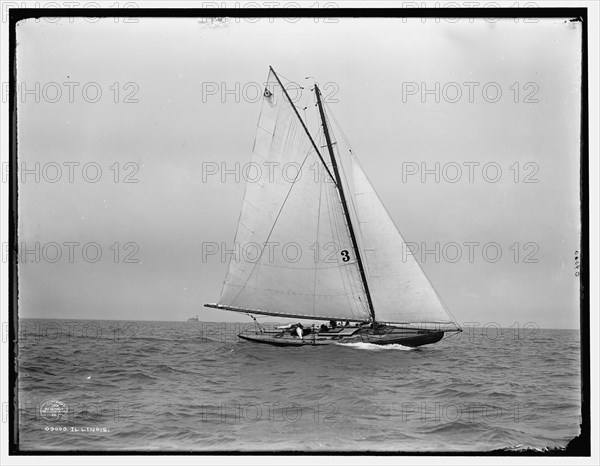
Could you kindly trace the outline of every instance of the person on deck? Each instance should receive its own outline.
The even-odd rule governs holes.
[[[296,332],[300,339],[303,339],[303,327],[301,323],[298,323],[296,326]]]

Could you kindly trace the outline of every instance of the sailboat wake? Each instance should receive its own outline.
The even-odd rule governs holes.
[[[340,342],[335,344],[339,346],[350,347],[357,349],[371,351],[386,351],[390,350],[409,351],[417,350],[417,348],[405,346],[400,344],[395,344],[381,345],[370,343],[363,342],[345,343]]]

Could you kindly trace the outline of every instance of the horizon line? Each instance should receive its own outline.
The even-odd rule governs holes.
[[[70,318],[48,317],[18,317],[19,320],[23,319],[38,320],[72,320],[95,321],[110,321],[133,322],[156,322],[179,323],[187,322],[187,319],[183,320],[152,320],[130,319],[103,319],[81,318]],[[537,327],[542,330],[581,330],[581,327]],[[204,321],[199,319],[198,323],[202,322],[213,323],[253,323],[246,321]],[[513,328],[510,326],[501,326],[499,328],[508,329]],[[472,328],[484,328],[484,326],[479,327],[469,326]],[[312,320],[304,318],[299,320]]]

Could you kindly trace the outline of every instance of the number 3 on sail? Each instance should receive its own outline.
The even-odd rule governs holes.
[[[346,178],[344,166],[328,117],[318,85],[312,87],[318,111],[319,130],[312,134],[277,74],[270,68],[254,143],[252,162],[281,168],[288,163],[300,168],[293,178],[282,169],[270,173],[269,179],[247,184],[235,240],[237,245],[262,244],[258,257],[230,259],[219,302],[206,307],[249,314],[257,324],[257,330],[243,332],[238,336],[247,341],[283,346],[328,345],[339,343],[366,342],[380,345],[399,344],[413,347],[438,342],[446,333],[462,331],[414,257],[402,257],[402,247],[404,240],[352,152],[348,154],[351,179]],[[329,321],[319,327],[297,324],[270,329],[261,328],[253,314],[314,321]],[[315,254],[306,254],[315,244],[334,247],[340,254],[315,261]],[[269,245],[295,246],[297,254],[270,254]],[[302,176],[302,169],[316,166],[323,167],[324,177]]]

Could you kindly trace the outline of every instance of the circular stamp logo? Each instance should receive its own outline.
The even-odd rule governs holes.
[[[58,400],[53,400],[45,402],[41,405],[40,409],[40,413],[43,418],[48,421],[58,421],[68,413],[68,409],[67,405],[63,402]]]

